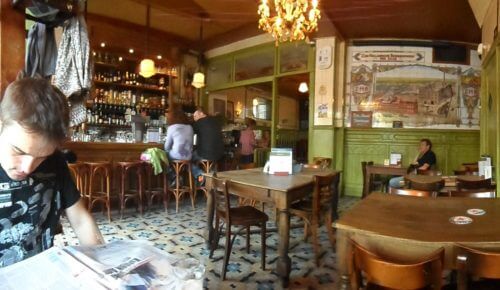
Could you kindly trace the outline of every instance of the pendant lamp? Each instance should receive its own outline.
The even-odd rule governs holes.
[[[139,71],[139,75],[140,75],[145,78],[149,78],[155,74],[156,72],[155,64],[153,60],[149,58],[145,57],[140,63]],[[149,37],[150,15],[150,6],[148,3],[146,13],[146,56],[148,55],[149,51],[148,52],[149,41]]]
[[[198,70],[193,76],[192,86],[198,89],[199,89],[205,86],[205,76],[203,72],[201,70],[202,49],[203,29],[203,17],[200,17],[201,22],[200,23],[200,41],[198,63]]]

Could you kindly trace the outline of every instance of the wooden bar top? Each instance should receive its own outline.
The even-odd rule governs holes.
[[[68,149],[74,152],[77,156],[78,161],[108,161],[112,162],[131,161],[135,161],[140,159],[140,154],[147,149],[153,147],[163,149],[164,145],[159,143],[123,143],[101,142],[67,142],[61,147],[64,149]]]
[[[362,232],[374,235],[395,237],[402,239],[408,239],[426,242],[458,242],[462,243],[475,242],[500,242],[500,230],[497,225],[500,218],[500,199],[449,197],[428,198],[392,195],[379,193],[373,193],[358,203],[350,210],[342,215],[335,226],[339,229],[343,229],[355,232]],[[472,224],[458,225],[450,223],[449,219],[454,216],[470,216],[473,220]],[[478,208],[487,211],[483,216],[471,216],[467,214],[467,209]]]

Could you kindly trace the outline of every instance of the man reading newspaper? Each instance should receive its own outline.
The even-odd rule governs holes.
[[[46,79],[24,78],[11,83],[7,88],[0,104],[0,252],[0,267],[12,264],[34,255],[51,247],[60,216],[64,212],[82,245],[94,245],[103,243],[103,239],[92,216],[88,213],[71,177],[66,162],[58,148],[66,138],[68,132],[69,110],[66,97]]]

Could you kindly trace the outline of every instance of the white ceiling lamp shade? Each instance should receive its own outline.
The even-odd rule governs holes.
[[[199,89],[205,86],[205,75],[201,72],[196,72],[193,77],[192,86],[198,89]]]
[[[298,91],[302,93],[307,93],[309,90],[308,86],[306,82],[301,82],[299,86]]]
[[[141,61],[139,69],[139,75],[140,75],[145,78],[149,78],[154,75],[156,74],[156,70],[154,61],[153,60],[146,57]],[[150,15],[150,5],[147,6],[146,15],[146,55],[148,54],[149,38]]]
[[[153,60],[151,59],[146,59],[148,58],[141,60],[139,73],[142,77],[147,78],[149,78],[155,74],[156,72],[155,64]]]

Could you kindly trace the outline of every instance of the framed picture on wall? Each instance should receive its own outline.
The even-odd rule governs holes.
[[[226,114],[226,102],[227,101],[215,98],[213,100],[213,114],[216,116],[220,115],[225,116]]]
[[[226,106],[226,119],[230,121],[234,121],[234,103],[231,101],[227,101]]]
[[[351,127],[354,128],[371,128],[372,126],[372,118],[373,112],[371,111],[351,111]]]

